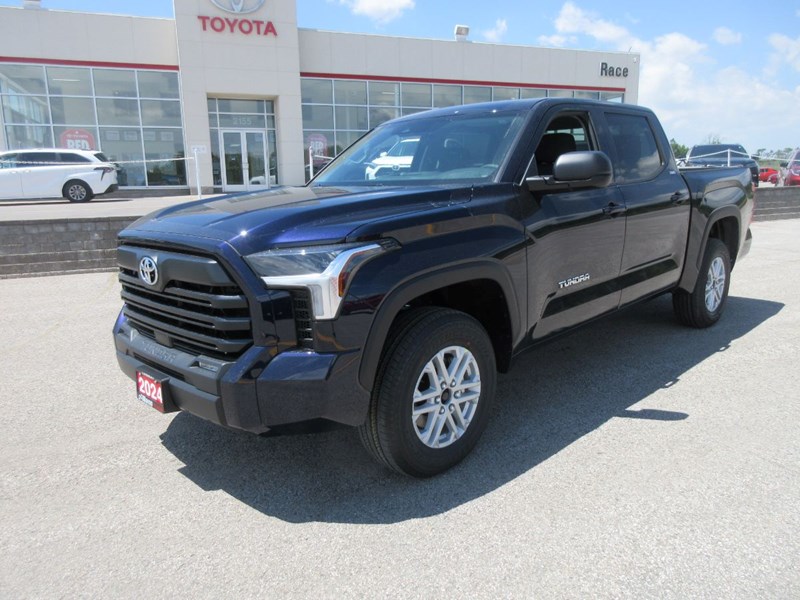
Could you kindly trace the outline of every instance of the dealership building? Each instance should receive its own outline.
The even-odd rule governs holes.
[[[466,28],[457,28],[452,41],[332,32],[297,28],[296,0],[174,0],[175,19],[152,18],[47,10],[47,1],[20,0],[20,7],[0,7],[0,150],[37,147],[67,147],[99,150],[122,166],[120,183],[130,188],[187,189],[209,191],[240,191],[282,184],[303,184],[310,170],[341,151],[366,132],[389,119],[433,108],[495,100],[557,96],[637,103],[640,57],[634,53],[601,52],[470,42]]]

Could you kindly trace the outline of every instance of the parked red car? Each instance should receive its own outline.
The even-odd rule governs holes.
[[[800,149],[795,150],[788,163],[785,173],[783,183],[784,186],[791,186],[800,185]]]
[[[773,177],[772,181],[773,183],[778,173],[776,169],[769,167],[761,167],[759,170],[759,180],[762,182],[769,182],[771,177]]]

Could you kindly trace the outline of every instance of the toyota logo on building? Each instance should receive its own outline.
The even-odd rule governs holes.
[[[266,0],[211,0],[212,4],[224,11],[236,14],[245,14],[254,12],[260,9],[264,4]]]
[[[152,286],[156,284],[159,275],[157,265],[154,259],[148,256],[144,256],[139,263],[139,278],[145,283]]]

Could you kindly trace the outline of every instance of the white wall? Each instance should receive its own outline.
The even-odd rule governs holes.
[[[517,84],[528,84],[625,88],[626,102],[634,103],[638,100],[639,54],[585,51],[467,42],[445,41],[343,33],[300,29],[300,71],[307,73],[340,74],[445,80],[468,82],[472,81]],[[627,67],[629,71],[628,77],[600,77],[601,62]]]
[[[174,22],[170,19],[116,16],[60,11],[0,7],[0,38],[2,45],[0,55],[10,57],[146,64],[176,66],[178,62],[177,48],[175,43]]]
[[[175,0],[175,20],[182,86],[186,145],[188,153],[195,144],[211,148],[206,97],[276,99],[276,120],[278,140],[279,179],[282,183],[299,184],[304,181],[303,167],[302,124],[296,8],[294,0],[267,3],[255,13],[235,15],[220,10],[207,0]],[[240,18],[272,22],[278,35],[245,35],[240,32],[204,30],[198,15],[233,19]],[[210,152],[200,156],[201,186],[208,189],[213,184]],[[193,185],[194,177],[193,171],[189,178]]]

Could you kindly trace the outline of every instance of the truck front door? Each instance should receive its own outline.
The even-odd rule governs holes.
[[[531,192],[524,185],[522,192],[523,221],[529,240],[527,255],[528,263],[528,320],[533,327],[532,338],[538,339],[615,309],[619,306],[620,292],[614,284],[619,274],[625,234],[624,201],[618,188],[612,185],[606,188],[574,191]],[[561,110],[543,120],[548,124],[536,133],[537,145],[528,175],[551,176],[554,163],[561,154],[577,150],[599,150],[597,139],[588,110]]]

